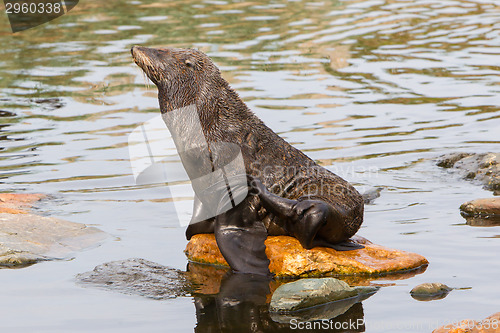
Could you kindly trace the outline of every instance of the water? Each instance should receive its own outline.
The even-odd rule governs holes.
[[[39,213],[93,225],[111,234],[112,238],[99,247],[78,254],[73,261],[43,263],[18,270],[1,270],[1,327],[7,332],[137,332],[187,332],[196,326],[195,308],[191,297],[159,302],[75,285],[74,276],[106,261],[138,257],[181,269],[186,267],[184,230],[179,225],[164,186],[136,186],[128,158],[127,135],[141,123],[159,114],[155,87],[147,87],[129,52],[131,45],[196,47],[212,56],[226,78],[258,116],[283,137],[328,168],[355,184],[362,191],[372,186],[383,187],[382,196],[366,208],[365,222],[359,234],[385,246],[421,253],[431,262],[425,273],[392,282],[362,304],[367,332],[428,332],[443,324],[467,318],[481,319],[500,310],[500,290],[497,286],[500,227],[470,227],[457,211],[460,203],[492,194],[452,172],[436,167],[433,158],[452,151],[499,152],[500,108],[500,8],[495,0],[355,1],[173,1],[162,3],[150,1],[86,1],[82,2],[68,14],[47,25],[12,35],[5,19],[0,22],[0,179],[2,191],[47,193],[53,197],[39,206]],[[471,290],[455,291],[442,301],[415,302],[407,293],[416,284],[435,281]]]

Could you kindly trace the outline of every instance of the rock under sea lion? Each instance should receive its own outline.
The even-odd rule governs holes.
[[[196,49],[162,48],[150,48],[135,46],[131,50],[135,62],[158,88],[160,110],[164,116],[175,110],[194,105],[201,124],[201,129],[211,155],[216,143],[223,142],[237,145],[243,157],[245,170],[248,177],[249,192],[245,199],[233,208],[201,221],[195,218],[206,208],[214,204],[206,201],[196,190],[192,221],[186,231],[187,240],[198,233],[214,233],[221,253],[235,272],[269,275],[269,261],[265,253],[264,241],[268,235],[288,235],[297,238],[305,249],[309,249],[318,246],[330,247],[339,250],[350,250],[363,247],[349,240],[362,225],[364,205],[362,196],[346,181],[316,163],[299,150],[293,147],[264,124],[246,105],[221,75],[219,70],[208,56]],[[192,120],[179,118],[174,121],[166,121],[167,126],[171,132],[177,132],[176,145],[189,144],[190,133],[183,132],[184,125]],[[191,157],[180,155],[183,165]]]

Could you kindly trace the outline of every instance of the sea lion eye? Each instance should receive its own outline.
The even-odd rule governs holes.
[[[194,65],[188,58],[187,60],[186,58],[185,63],[186,66],[191,68],[195,66]]]

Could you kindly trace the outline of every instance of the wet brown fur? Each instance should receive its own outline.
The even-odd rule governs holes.
[[[165,113],[192,104],[196,105],[207,141],[236,143],[240,146],[244,159],[247,173],[259,178],[270,191],[280,196],[291,199],[307,198],[325,201],[344,214],[344,227],[341,234],[332,236],[328,241],[337,242],[347,240],[357,232],[363,220],[363,200],[360,194],[346,181],[329,171],[319,166],[302,152],[289,144],[270,129],[252,112],[223,78],[218,69],[207,55],[197,50],[169,48],[156,49],[133,47],[132,52],[135,61],[158,87],[161,113]],[[287,234],[276,216],[267,212],[259,203],[256,195],[253,204],[259,209],[259,213],[270,235],[278,235]]]

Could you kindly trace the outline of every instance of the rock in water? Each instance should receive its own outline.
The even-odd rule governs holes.
[[[460,209],[465,216],[478,216],[486,218],[490,217],[494,218],[495,217],[500,217],[500,197],[496,197],[494,198],[490,198],[478,199],[465,203],[460,206]]]
[[[278,277],[312,277],[319,276],[329,273],[344,275],[353,275],[357,274],[374,275],[400,272],[423,267],[429,263],[423,256],[413,253],[386,248],[372,243],[362,237],[354,236],[352,240],[366,246],[362,249],[347,251],[338,251],[328,248],[318,247],[308,250],[304,249],[296,238],[285,236],[269,236],[265,242],[266,248],[266,254],[270,261],[269,270]],[[221,266],[228,266],[218,248],[213,234],[200,234],[192,237],[186,248],[185,252],[189,260],[204,263]]]
[[[371,188],[366,191],[362,194],[363,199],[365,204],[372,204],[379,196],[380,198],[380,194],[383,189],[384,188],[378,187],[376,188]]]
[[[366,297],[376,292],[379,289],[375,287],[351,287],[346,283],[340,280],[333,278],[315,278],[311,279],[303,279],[293,282],[288,283],[277,288],[272,297],[270,305],[270,311],[277,312],[291,312],[304,309],[323,304],[353,298],[359,298]]]
[[[191,286],[186,277],[184,272],[143,259],[133,258],[124,260],[109,262],[95,267],[93,271],[88,272],[77,275],[77,279],[80,284],[117,291],[121,293],[141,296],[154,299],[169,299],[181,296],[186,296],[190,294]]]
[[[411,296],[415,299],[421,301],[425,301],[436,300],[445,298],[448,294],[453,288],[447,286],[447,285],[440,283],[423,283],[413,288],[410,292]]]
[[[18,214],[14,214],[0,213],[0,266],[20,266],[33,264],[39,261],[60,259],[64,259],[70,257],[75,252],[92,246],[105,239],[108,235],[94,227],[87,227],[86,225],[49,217],[44,217],[26,213]]]
[[[460,170],[464,178],[477,180],[483,183],[486,189],[494,191],[500,191],[500,154],[490,153],[477,154],[471,153],[454,153],[441,156],[438,160],[437,165],[446,168],[454,168]]]
[[[36,202],[45,197],[44,195],[40,194],[29,194],[5,193],[0,193],[0,213],[17,214],[24,214],[28,212],[26,210],[30,208],[32,203]]]

